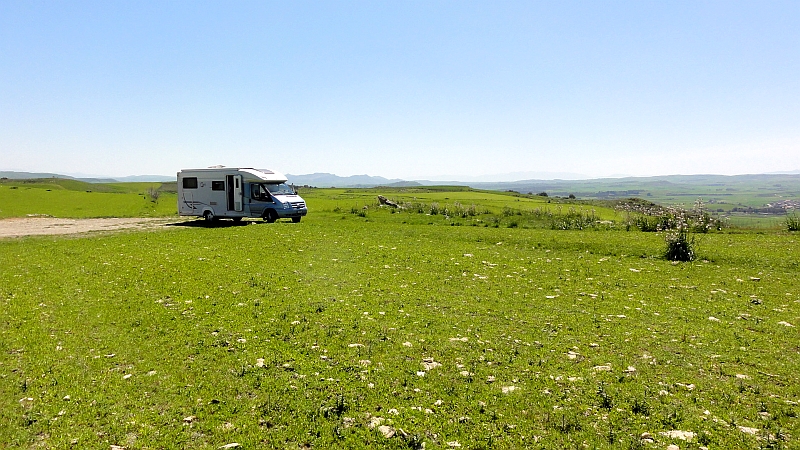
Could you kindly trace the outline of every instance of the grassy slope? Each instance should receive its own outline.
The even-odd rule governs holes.
[[[159,202],[153,202],[146,194],[149,189],[162,189],[162,183],[115,183],[105,184],[87,183],[75,180],[59,179],[11,180],[0,183],[0,218],[21,217],[28,215],[48,215],[56,217],[81,218],[96,217],[145,217],[176,215],[176,196],[168,189],[160,194]]]
[[[379,446],[401,448],[423,440],[428,448],[447,448],[455,440],[465,448],[573,447],[577,445],[638,447],[640,433],[651,432],[661,447],[674,440],[657,433],[674,429],[698,432],[693,442],[719,448],[742,448],[770,444],[769,434],[791,448],[799,437],[800,363],[798,329],[780,325],[781,320],[800,326],[800,295],[796,281],[800,245],[794,235],[766,234],[706,235],[699,252],[707,261],[673,265],[656,257],[663,247],[660,235],[617,231],[563,231],[403,224],[404,215],[370,211],[366,217],[331,212],[337,206],[347,210],[355,199],[321,192],[307,194],[313,213],[298,225],[286,223],[210,228],[177,227],[161,232],[116,234],[89,238],[32,238],[0,241],[0,333],[5,348],[0,358],[0,443],[10,447],[79,445],[93,448],[116,444],[134,448],[213,448],[236,441],[248,448]],[[368,425],[372,417],[381,417],[410,437],[386,439]],[[762,440],[738,430],[737,425],[759,429]],[[442,225],[444,218],[408,214]],[[442,365],[424,370],[426,357]]]

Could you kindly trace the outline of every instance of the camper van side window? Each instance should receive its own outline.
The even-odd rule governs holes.
[[[225,182],[223,181],[212,181],[212,190],[217,191],[224,191],[225,189]]]
[[[183,188],[186,189],[197,189],[198,185],[198,181],[196,177],[185,177],[187,178],[183,178]]]

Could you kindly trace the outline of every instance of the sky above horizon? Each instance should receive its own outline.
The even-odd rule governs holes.
[[[283,2],[261,1],[57,2],[8,0],[0,3],[0,170],[118,176],[151,174],[172,175],[180,169],[216,165],[269,168],[291,174],[325,172],[345,176],[359,174],[408,179],[452,179],[512,173],[579,174],[586,176],[761,173],[800,170],[800,1],[555,2],[521,1]]]

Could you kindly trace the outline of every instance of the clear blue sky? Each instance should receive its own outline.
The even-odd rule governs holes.
[[[27,1],[0,1],[0,169],[105,175],[172,174],[179,169],[215,165],[266,167],[294,174],[329,172],[341,175],[366,174],[409,179],[438,176],[473,176],[514,172],[572,172],[591,176],[714,173],[723,174],[756,173],[800,169],[800,1],[757,1],[554,1],[546,2],[392,1],[315,2]]]

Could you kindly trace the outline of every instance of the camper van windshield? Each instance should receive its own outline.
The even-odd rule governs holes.
[[[291,187],[284,183],[280,184],[267,184],[266,186],[270,193],[274,195],[292,195],[295,193]]]

